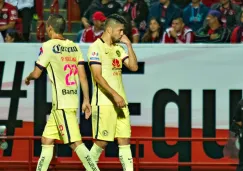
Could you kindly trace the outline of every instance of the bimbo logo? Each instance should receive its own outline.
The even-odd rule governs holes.
[[[92,52],[92,55],[93,57],[98,56],[98,52]]]
[[[112,64],[114,68],[120,68],[120,63],[118,59],[113,59]]]
[[[65,47],[58,44],[59,45],[54,45],[53,47],[53,51],[54,53],[58,53],[62,54],[62,52],[70,52],[68,53],[73,52],[77,52],[78,50],[75,46],[73,47]]]

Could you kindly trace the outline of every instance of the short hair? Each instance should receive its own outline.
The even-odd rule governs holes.
[[[104,25],[105,29],[109,26],[111,25],[118,24],[122,24],[126,25],[127,24],[126,19],[122,16],[118,14],[113,14],[109,16],[108,16],[106,20]]]
[[[184,22],[182,17],[178,16],[178,17],[173,18],[172,22],[174,20],[178,20],[182,22]]]
[[[47,19],[47,24],[48,26],[52,26],[53,30],[54,28],[55,33],[59,34],[63,34],[65,30],[66,26],[66,22],[64,18],[59,14],[51,14],[48,20]]]

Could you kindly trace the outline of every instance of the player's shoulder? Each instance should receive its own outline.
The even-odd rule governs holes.
[[[90,46],[90,48],[96,48],[96,49],[101,47],[103,44],[103,43],[99,37],[97,40],[93,42]]]
[[[125,50],[125,49],[121,44],[117,43],[115,44],[115,48],[121,50]]]

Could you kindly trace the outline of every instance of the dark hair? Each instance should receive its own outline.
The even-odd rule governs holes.
[[[122,16],[118,14],[113,14],[109,16],[108,16],[106,20],[104,26],[105,24],[105,28],[107,28],[107,27],[112,21],[118,23],[126,25],[127,24],[126,19]]]
[[[17,30],[13,29],[9,29],[6,31],[6,35],[7,34],[12,38],[14,39],[14,42],[22,42],[23,40],[23,36],[22,38],[21,32],[20,34]]]
[[[160,25],[159,33],[159,36],[153,41],[156,42],[160,42],[163,34],[163,30],[161,21],[156,17],[151,17],[149,21],[149,26],[150,24],[150,23],[153,19],[154,20]],[[151,28],[148,28],[144,35],[142,39],[142,42],[146,43],[153,42],[152,37],[152,33],[150,29]]]
[[[175,20],[182,20],[180,21],[184,22],[182,17],[180,16],[176,16],[178,17],[174,17],[172,20],[172,22]],[[172,23],[171,22],[171,24],[172,24]]]
[[[66,26],[66,22],[64,18],[61,15],[57,14],[51,14],[48,20],[47,19],[47,24],[48,26],[52,26],[53,30],[54,28],[55,33],[59,34],[63,34],[65,30]]]

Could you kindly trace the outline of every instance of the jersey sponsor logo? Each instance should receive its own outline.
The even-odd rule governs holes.
[[[97,57],[90,57],[90,60],[97,61],[99,61],[99,58]]]
[[[62,94],[65,95],[72,95],[77,94],[77,90],[74,90],[62,89]]]
[[[58,45],[54,45],[53,48],[53,52],[58,54],[62,54],[62,52],[70,52],[68,53],[73,52],[77,52],[78,50],[75,46],[71,47],[67,47],[61,46],[59,43]]]
[[[93,57],[98,56],[98,52],[92,52],[91,54]]]
[[[120,63],[118,59],[113,59],[112,64],[114,68],[120,68]]]

